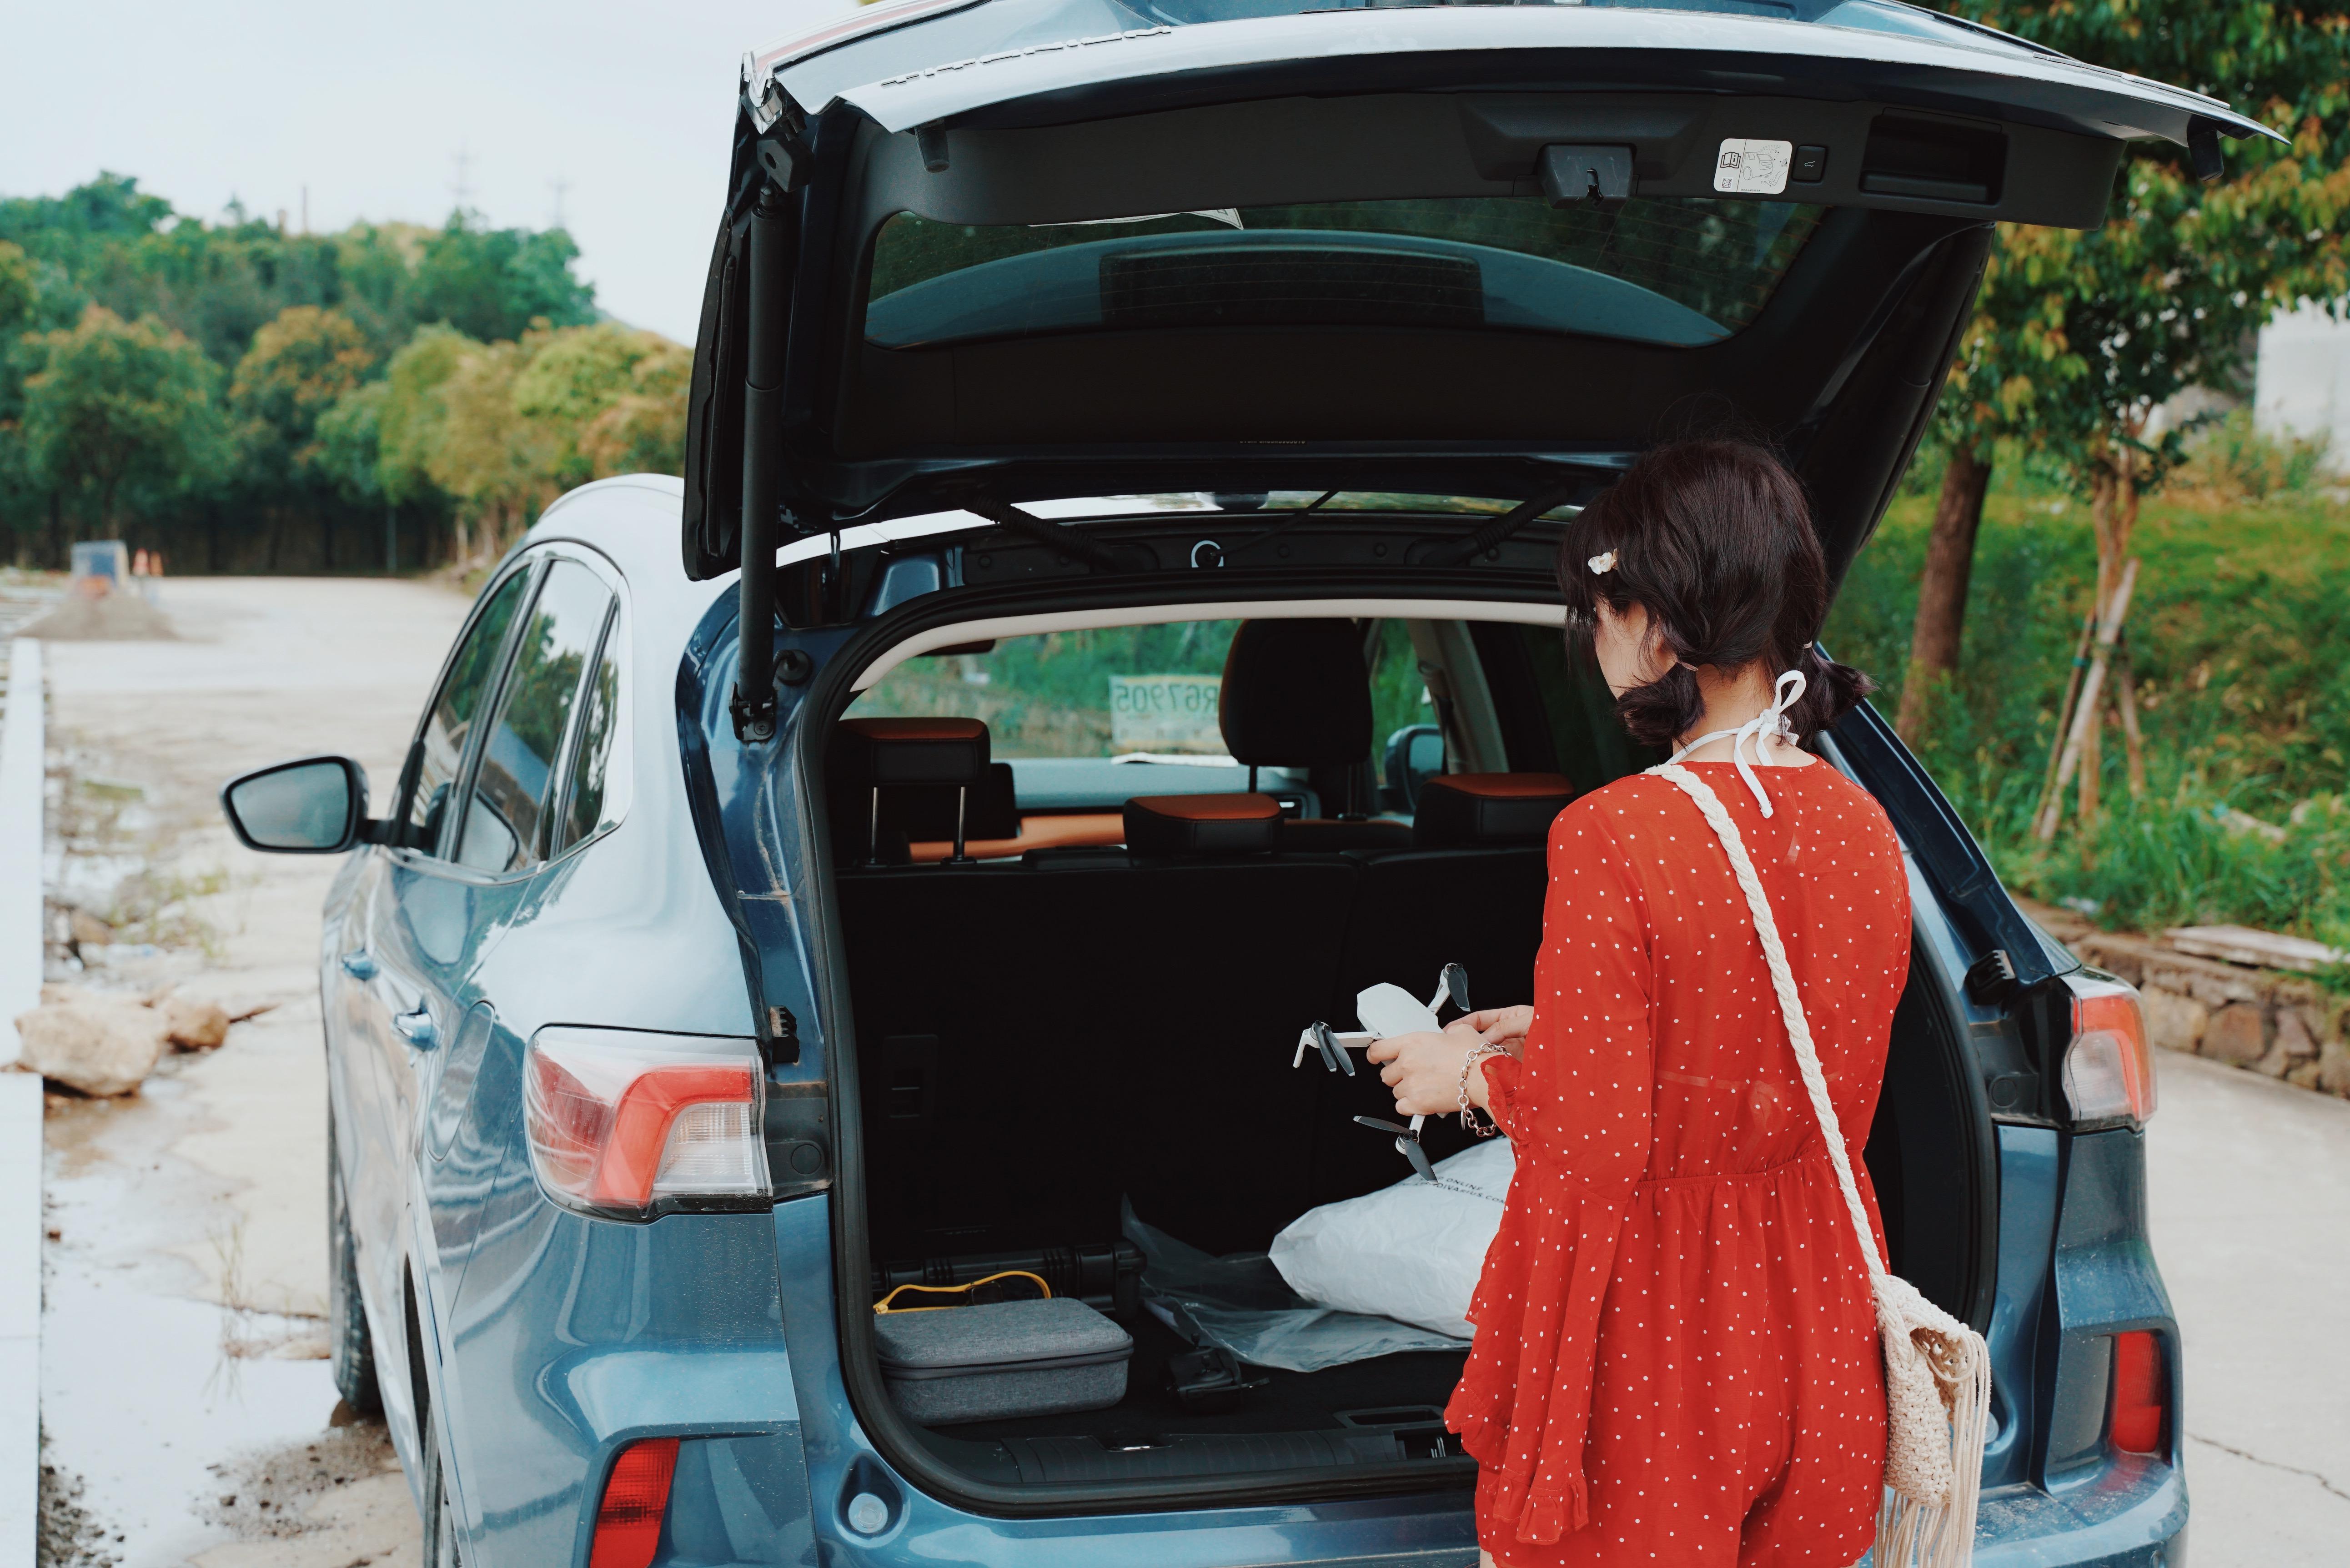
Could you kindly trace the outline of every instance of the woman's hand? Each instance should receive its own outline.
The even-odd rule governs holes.
[[[1381,1080],[1393,1090],[1399,1116],[1440,1115],[1458,1111],[1463,1063],[1470,1050],[1481,1042],[1482,1035],[1465,1017],[1440,1033],[1422,1032],[1384,1037],[1372,1043],[1367,1050],[1367,1060],[1381,1066]],[[1471,1104],[1482,1108],[1486,1104],[1482,1073],[1470,1075],[1468,1085]]]
[[[1534,1010],[1529,1004],[1471,1012],[1450,1027],[1456,1031],[1465,1025],[1484,1042],[1501,1046],[1512,1056],[1523,1059],[1524,1040],[1534,1018]]]

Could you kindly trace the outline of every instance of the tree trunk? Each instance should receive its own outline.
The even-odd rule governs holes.
[[[1954,673],[1960,656],[1972,560],[1986,491],[1992,471],[1990,461],[1964,448],[1952,452],[1931,524],[1909,657],[1896,725],[1904,739],[1915,739],[1923,722],[1930,689]]]

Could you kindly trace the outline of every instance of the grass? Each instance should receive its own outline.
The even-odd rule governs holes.
[[[2147,794],[2130,798],[2119,732],[2106,731],[2098,784],[2106,810],[2086,834],[2068,813],[2055,844],[2043,846],[2030,831],[2079,627],[2088,607],[2096,557],[2086,506],[2006,470],[1987,504],[1970,594],[1964,651],[1956,677],[1932,692],[1916,748],[2011,885],[2045,899],[2067,901],[2113,929],[2230,921],[2350,943],[2350,505],[2324,487],[2309,448],[2265,446],[2233,422],[2218,428],[2171,488],[2145,502],[2131,550],[2143,561],[2126,639],[2147,741]],[[1928,474],[1899,500],[1849,575],[1824,639],[1838,657],[1878,675],[1885,711],[1897,708],[1933,498]]]

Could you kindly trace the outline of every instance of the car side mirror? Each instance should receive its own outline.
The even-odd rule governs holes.
[[[267,852],[338,855],[366,838],[368,794],[366,774],[359,763],[342,756],[316,756],[275,764],[231,780],[222,790],[223,811],[238,839],[249,848]]]
[[[1443,774],[1445,764],[1443,735],[1440,727],[1434,724],[1417,724],[1399,729],[1389,737],[1383,764],[1389,807],[1408,812],[1416,811],[1420,789],[1428,779]]]

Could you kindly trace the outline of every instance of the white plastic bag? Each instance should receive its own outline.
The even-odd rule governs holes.
[[[1496,1137],[1435,1164],[1434,1183],[1411,1175],[1383,1189],[1309,1210],[1281,1231],[1268,1250],[1272,1262],[1296,1294],[1317,1305],[1387,1317],[1464,1340],[1473,1334],[1466,1315],[1489,1248],[1496,1233],[1515,1163],[1507,1138]]]

